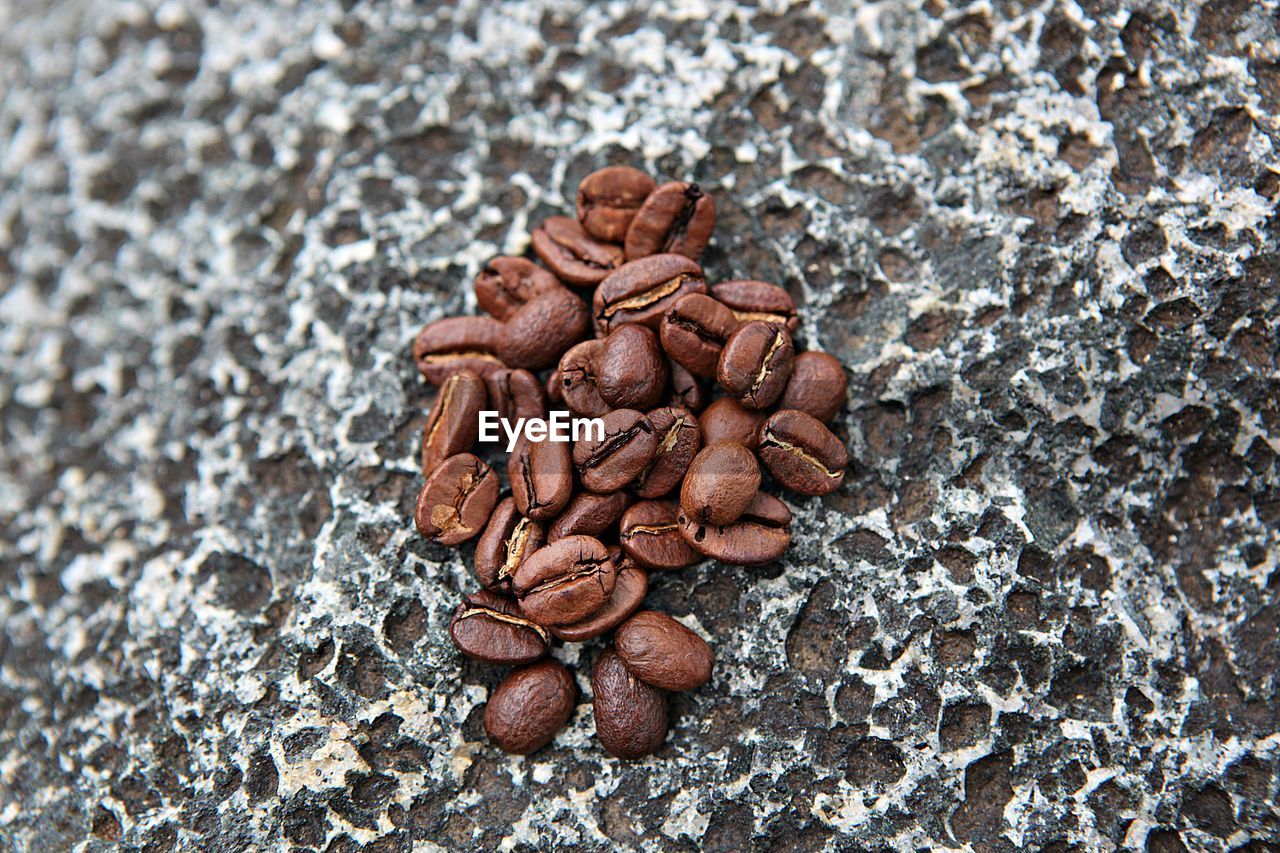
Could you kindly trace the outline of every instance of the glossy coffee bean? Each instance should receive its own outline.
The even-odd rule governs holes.
[[[521,418],[546,418],[548,409],[543,384],[528,370],[504,368],[490,372],[483,378],[488,397],[488,408],[514,423]]]
[[[667,362],[654,332],[648,328],[634,324],[624,324],[614,328],[605,339],[596,364],[600,397],[612,408],[630,408],[649,410],[661,400],[667,382]]]
[[[708,394],[702,382],[685,368],[672,360],[668,359],[669,379],[669,405],[680,407],[696,414],[704,409],[708,400]]]
[[[545,543],[546,535],[543,525],[522,515],[512,497],[506,497],[496,506],[477,543],[475,554],[475,569],[477,577],[485,587],[505,592],[510,589],[510,581],[516,570],[527,558]]]
[[[488,396],[484,381],[474,372],[464,370],[451,374],[441,386],[424,427],[421,454],[423,475],[428,477],[446,458],[472,449],[478,438],[479,412],[486,407]]]
[[[698,376],[715,377],[720,353],[731,334],[740,325],[729,308],[706,294],[690,293],[675,301],[664,314],[660,327],[661,342],[664,350],[671,358]]]
[[[603,351],[604,343],[600,340],[589,340],[573,345],[560,359],[557,373],[560,378],[560,391],[566,405],[575,413],[584,417],[602,417],[611,407],[603,400],[598,386],[597,363]]]
[[[522,257],[500,256],[490,260],[475,278],[474,289],[477,302],[482,309],[498,320],[505,320],[521,306],[543,292],[562,287],[555,276],[532,261]]]
[[[498,338],[496,353],[507,366],[532,370],[540,370],[556,364],[562,353],[590,333],[591,323],[586,304],[576,295],[564,288],[558,288],[539,295],[522,306],[507,319]]]
[[[522,755],[532,753],[548,744],[571,717],[576,704],[577,688],[573,678],[563,664],[550,658],[512,671],[494,690],[486,706],[483,720],[485,731],[493,742],[505,752]]]
[[[603,439],[593,437],[575,442],[572,457],[583,487],[592,492],[607,493],[618,491],[625,487],[640,474],[653,458],[656,451],[657,443],[652,424],[642,412],[629,409],[619,409],[608,413],[602,419],[604,427]]]
[[[691,565],[701,559],[701,554],[693,549],[683,538],[677,522],[679,510],[675,502],[667,500],[643,500],[630,507],[622,516],[620,530],[620,543],[625,554],[636,563],[648,569],[665,570],[675,570]]]
[[[413,357],[418,370],[433,384],[440,385],[451,373],[466,369],[481,375],[505,367],[498,355],[498,342],[503,328],[502,324],[490,317],[449,317],[429,323],[418,333],[413,343]]]
[[[810,351],[795,355],[791,376],[778,403],[779,409],[793,409],[805,412],[823,423],[829,423],[844,406],[847,388],[847,379],[839,362],[826,352]]]
[[[775,479],[786,488],[805,495],[822,495],[832,492],[842,484],[848,462],[847,448],[821,421],[799,410],[782,409],[770,416],[761,427],[761,440],[758,451],[761,460]]]
[[[690,544],[704,555],[731,565],[758,565],[778,559],[786,550],[790,541],[789,528],[792,516],[786,505],[768,493],[760,491],[740,517],[733,523],[724,527],[705,525],[692,520],[682,510],[678,520],[682,533]]]
[[[605,750],[618,758],[631,759],[642,757],[656,752],[666,738],[668,724],[667,700],[664,692],[645,683],[630,673],[616,651],[611,646],[598,656],[592,668],[593,712],[597,736]]]
[[[556,215],[548,219],[532,232],[531,241],[533,250],[553,274],[563,282],[580,286],[594,285],[602,281],[608,274],[622,265],[625,260],[620,246],[600,241],[590,236],[575,219]]]
[[[580,492],[573,496],[567,506],[548,527],[547,540],[553,542],[570,535],[586,535],[600,538],[615,525],[631,502],[630,496],[624,492],[616,492],[609,494],[597,494],[589,492]]]
[[[739,323],[758,321],[774,323],[786,326],[788,332],[794,334],[800,322],[794,301],[785,289],[777,285],[755,280],[732,280],[718,283],[710,289],[710,294],[731,309]]]
[[[716,211],[714,200],[696,184],[687,182],[669,182],[658,187],[650,193],[635,215],[625,235],[625,248],[627,260],[632,260],[661,253],[674,253],[698,260],[705,249],[715,225]]]
[[[664,407],[650,412],[648,417],[653,427],[657,444],[654,458],[635,480],[635,491],[641,498],[657,498],[667,494],[679,485],[701,445],[701,435],[697,418],[687,410],[677,407]]]
[[[546,440],[530,441],[522,436],[509,456],[508,463],[508,476],[516,508],[524,515],[536,521],[550,521],[564,509],[572,495],[574,471],[568,442]]]
[[[644,200],[656,187],[655,181],[641,170],[625,166],[611,166],[592,172],[580,182],[577,195],[577,218],[587,233],[598,240],[610,243],[621,243],[627,235],[627,230]]]
[[[755,410],[745,408],[733,397],[723,397],[711,403],[699,416],[699,424],[704,445],[709,445],[724,441],[736,442],[751,450],[755,449],[759,441],[759,427],[766,417],[765,413]]]
[[[592,308],[597,335],[603,336],[622,323],[638,323],[656,330],[669,306],[686,293],[706,293],[706,283],[701,267],[689,258],[676,254],[660,254],[627,263],[603,280],[593,296]]]
[[[553,626],[548,629],[552,635],[565,642],[582,642],[602,635],[615,628],[640,607],[647,591],[647,573],[641,568],[629,562],[618,568],[615,588],[608,601],[594,614],[581,622],[563,626]]]
[[[615,648],[629,672],[649,685],[670,691],[687,691],[702,686],[710,679],[714,664],[714,655],[708,644],[694,632],[667,614],[651,610],[643,610],[636,613],[619,627],[615,636]]]
[[[680,498],[680,505],[685,515],[701,523],[716,526],[723,526],[731,523],[743,513],[758,491],[760,483],[760,470],[755,456],[742,445],[732,442],[722,442],[703,447],[694,458],[684,478]]]
[[[418,495],[415,511],[415,525],[423,535],[439,544],[454,545],[463,542],[477,535],[487,521],[497,501],[499,486],[498,477],[486,463],[469,453],[462,453],[448,458],[435,469]]]
[[[616,584],[615,566],[605,546],[592,536],[569,536],[544,546],[535,552],[517,569],[511,587],[519,599],[522,610],[532,619],[543,625],[567,625],[582,621],[597,612],[610,597]]]
[[[543,657],[549,649],[550,639],[546,630],[524,616],[515,600],[488,591],[481,591],[466,597],[452,618],[449,629],[451,638],[460,651],[469,657],[491,664],[514,665],[530,663]]]
[[[720,354],[717,371],[719,383],[747,409],[762,409],[773,405],[781,395],[790,376],[794,357],[793,345],[789,334],[783,326],[759,321],[753,321],[740,326],[730,337]]]

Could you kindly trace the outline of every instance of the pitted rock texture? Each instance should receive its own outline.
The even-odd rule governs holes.
[[[1280,56],[1275,2],[1107,2],[656,3],[93,3],[71,0],[0,10],[0,461],[0,835],[16,848],[234,849],[293,845],[314,850],[439,848],[848,849],[852,847],[1255,849],[1277,841],[1280,497],[1277,343]],[[599,644],[557,653],[578,671],[580,707],[553,746],[528,759],[504,757],[483,738],[482,704],[501,673],[463,661],[447,641],[447,619],[471,580],[468,552],[427,545],[411,528],[419,431],[431,398],[408,358],[411,335],[428,319],[475,309],[468,282],[488,255],[522,251],[536,222],[571,209],[577,180],[610,162],[643,166],[660,179],[696,179],[714,191],[721,216],[705,265],[712,279],[753,277],[785,284],[803,308],[802,340],[838,355],[851,372],[851,400],[838,425],[855,461],[843,489],[823,499],[794,499],[796,542],[783,561],[755,570],[704,564],[654,579],[650,601],[711,638],[720,662],[708,687],[674,698],[670,739],[655,757],[625,765],[593,742],[587,671]]]

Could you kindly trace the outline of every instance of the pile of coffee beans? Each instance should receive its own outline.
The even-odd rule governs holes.
[[[496,257],[475,278],[475,297],[487,316],[445,318],[427,325],[414,340],[413,357],[425,379],[440,387],[421,441],[425,485],[416,499],[417,530],[435,542],[454,546],[477,537],[473,567],[481,589],[465,598],[450,624],[451,639],[464,654],[486,663],[516,667],[491,695],[483,718],[486,731],[499,748],[524,755],[549,743],[576,706],[575,678],[548,653],[554,642],[583,642],[613,632],[613,642],[596,656],[591,674],[596,733],[607,752],[626,759],[651,754],[667,737],[667,691],[693,690],[710,680],[715,656],[702,638],[666,614],[642,609],[650,572],[679,570],[706,557],[741,566],[778,560],[790,543],[791,510],[764,487],[773,484],[803,495],[823,495],[840,487],[847,463],[846,446],[825,426],[845,404],[846,380],[839,362],[823,352],[797,352],[793,337],[800,323],[793,301],[784,288],[752,279],[708,283],[698,262],[715,226],[715,201],[692,182],[658,184],[638,169],[615,166],[593,172],[578,186],[577,217],[552,216],[532,231],[532,248],[544,267],[525,257]],[[556,409],[603,421],[603,435],[584,430],[572,443],[524,430],[506,460],[507,496],[492,464],[475,455],[483,410],[512,422],[545,418]]]

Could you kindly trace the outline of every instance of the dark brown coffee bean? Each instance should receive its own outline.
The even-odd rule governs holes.
[[[715,377],[720,353],[731,334],[735,331],[739,323],[729,308],[706,294],[690,293],[675,301],[664,314],[660,328],[662,346],[670,357],[698,376]]]
[[[693,549],[683,538],[677,522],[679,510],[675,502],[667,500],[645,500],[635,504],[624,513],[621,520],[620,541],[624,553],[638,564],[648,569],[669,570],[684,568],[700,560],[702,555]]]
[[[510,367],[539,370],[556,364],[562,353],[590,333],[591,323],[586,304],[576,295],[564,288],[558,288],[539,295],[514,312],[504,324],[497,342],[497,355]]]
[[[763,321],[784,325],[793,335],[800,323],[794,301],[784,288],[766,282],[751,280],[732,280],[718,283],[711,288],[711,295],[731,309],[739,322]]]
[[[661,400],[667,381],[667,362],[654,332],[648,328],[634,324],[624,324],[615,327],[604,340],[604,344],[596,363],[599,393],[610,408],[630,408],[649,410]]]
[[[633,260],[660,253],[677,253],[695,260],[700,259],[715,226],[716,212],[714,200],[696,184],[687,182],[669,182],[658,187],[649,194],[631,222],[625,236],[626,259]]]
[[[826,423],[830,422],[845,404],[847,380],[839,361],[825,352],[811,351],[797,354],[794,360],[791,376],[778,403],[779,409],[793,409],[805,412],[820,421]]]
[[[560,378],[560,389],[565,403],[574,413],[586,417],[600,417],[609,411],[609,406],[600,395],[598,384],[597,363],[604,345],[602,340],[588,340],[575,345],[561,356],[557,372]]]
[[[427,477],[448,457],[471,450],[477,441],[479,425],[479,413],[485,407],[488,397],[484,381],[475,373],[465,370],[450,374],[441,386],[424,427],[421,454],[423,475]]]
[[[523,755],[532,753],[549,743],[571,717],[576,704],[577,688],[572,676],[563,664],[553,659],[546,659],[513,671],[502,681],[489,698],[483,718],[485,731],[493,742],[507,753]]]
[[[623,250],[620,246],[596,240],[589,235],[575,219],[556,215],[544,221],[531,235],[532,249],[555,276],[564,282],[580,286],[597,284],[624,262]]]
[[[694,548],[707,556],[732,565],[758,565],[778,559],[786,550],[790,541],[789,527],[792,516],[786,505],[766,492],[760,491],[737,520],[724,528],[701,524],[689,518],[682,510],[678,519],[683,535]]]
[[[618,758],[633,759],[652,754],[660,747],[667,734],[667,700],[664,692],[645,683],[630,673],[615,650],[611,646],[598,656],[592,668],[593,712],[597,736],[605,750]]]
[[[570,455],[570,446],[568,442],[545,440],[532,442],[522,435],[509,457],[508,476],[516,508],[523,514],[536,521],[549,521],[563,510],[572,495],[574,470]]]
[[[668,359],[670,395],[670,401],[671,405],[683,408],[695,414],[703,410],[707,404],[708,396],[707,392],[701,381],[681,365]]]
[[[510,589],[510,581],[516,570],[527,558],[545,543],[546,537],[543,525],[520,514],[513,497],[507,497],[502,500],[494,510],[477,543],[475,555],[475,568],[477,577],[485,587],[505,592]]]
[[[505,320],[525,303],[543,292],[560,287],[560,282],[549,272],[526,258],[507,256],[499,256],[490,260],[476,277],[474,288],[478,306],[498,320]]]
[[[542,383],[528,370],[504,368],[489,373],[484,379],[490,409],[497,412],[499,416],[514,423],[521,418],[545,419],[547,415],[547,405]]]
[[[615,492],[611,494],[596,494],[589,492],[578,492],[550,525],[546,541],[553,542],[570,535],[586,535],[599,538],[615,525],[632,500],[626,492]]]
[[[551,406],[560,406],[565,404],[560,372],[558,368],[550,371],[547,376],[545,383],[546,398]]]
[[[603,336],[622,323],[638,323],[656,330],[667,308],[683,295],[694,292],[706,293],[706,283],[701,267],[690,259],[678,254],[662,254],[648,257],[625,264],[606,278],[595,291],[592,304],[597,336]]]
[[[747,409],[762,409],[772,405],[781,395],[790,376],[794,357],[794,351],[790,335],[783,326],[759,321],[751,321],[739,327],[730,337],[720,355],[717,371],[719,383]]]
[[[724,441],[732,441],[741,444],[749,450],[754,450],[759,441],[759,427],[766,417],[764,412],[744,408],[737,400],[731,397],[723,397],[711,403],[699,416],[699,424],[704,445],[709,445]]]
[[[573,451],[573,460],[583,486],[590,491],[601,493],[615,492],[625,487],[640,474],[653,458],[657,444],[652,424],[642,412],[629,409],[617,409],[603,416],[604,434],[602,439],[593,437],[576,442]]]
[[[616,583],[615,566],[605,546],[592,536],[570,536],[544,546],[532,554],[517,570],[513,578],[512,587],[525,614],[542,625],[568,625],[586,619],[598,611],[611,595]]]
[[[743,513],[758,491],[760,483],[760,470],[755,456],[742,445],[732,442],[723,442],[703,447],[694,458],[684,478],[680,499],[681,508],[687,516],[701,523],[716,526],[728,525]]]
[[[650,412],[648,417],[653,427],[657,443],[654,458],[638,477],[635,483],[636,493],[643,498],[654,498],[666,495],[680,483],[701,445],[701,435],[697,419],[687,410],[677,407],[664,407]]]
[[[466,597],[453,616],[449,630],[454,643],[467,656],[490,664],[515,665],[530,663],[543,657],[549,649],[550,639],[546,630],[524,616],[515,600],[487,591],[481,591]]]
[[[480,532],[497,502],[499,487],[498,477],[489,466],[471,453],[462,453],[448,458],[435,469],[418,495],[415,511],[415,523],[419,531],[428,538],[443,545],[455,545],[472,538]]]
[[[427,324],[416,336],[413,345],[413,357],[418,370],[433,384],[440,385],[453,372],[465,369],[482,375],[505,366],[497,355],[499,338],[503,328],[502,324],[490,317],[449,317]]]
[[[603,635],[617,626],[640,607],[647,591],[647,575],[644,570],[628,562],[616,571],[617,578],[614,590],[609,600],[593,615],[584,621],[564,626],[553,626],[548,629],[552,635],[565,642],[582,642]]]
[[[820,421],[808,414],[797,410],[783,409],[770,416],[761,427],[761,440],[758,450],[761,459],[773,477],[786,488],[805,495],[822,495],[832,492],[842,484],[848,462],[847,450],[841,441]]]
[[[656,187],[655,181],[641,170],[625,166],[611,166],[592,172],[580,182],[577,195],[577,218],[587,233],[599,240],[611,243],[621,243],[627,235],[627,229],[645,199]]]
[[[702,686],[710,679],[714,663],[714,655],[710,647],[701,637],[669,615],[651,610],[643,610],[634,615],[619,627],[615,636],[615,648],[627,669],[638,678],[651,686],[670,691],[687,691]]]

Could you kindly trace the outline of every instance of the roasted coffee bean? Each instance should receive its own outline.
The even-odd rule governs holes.
[[[588,340],[575,345],[561,356],[557,372],[560,378],[560,390],[565,403],[574,413],[586,417],[601,417],[611,408],[602,398],[598,385],[597,363],[605,344],[600,340]]]
[[[755,280],[733,280],[718,283],[710,289],[711,295],[731,309],[739,322],[763,321],[785,325],[789,333],[794,334],[800,322],[794,301],[785,289],[777,285]]]
[[[492,317],[449,317],[429,323],[416,336],[413,345],[413,357],[418,370],[433,384],[440,385],[451,373],[465,369],[482,375],[505,366],[497,354],[499,338],[504,326]]]
[[[841,441],[821,422],[807,413],[796,410],[782,409],[770,416],[761,427],[761,440],[758,450],[760,458],[774,478],[787,489],[806,495],[822,495],[834,491],[842,484],[848,460],[847,450]]]
[[[666,738],[668,722],[666,694],[632,675],[614,649],[610,646],[597,657],[592,669],[593,713],[597,737],[606,751],[619,758],[633,760],[656,752]]]
[[[675,301],[664,314],[660,327],[661,342],[665,351],[671,358],[698,376],[715,377],[720,352],[731,335],[740,324],[730,309],[712,297],[701,293],[689,293]]]
[[[498,338],[496,353],[510,367],[539,370],[555,364],[563,352],[589,334],[591,323],[586,304],[576,295],[564,288],[558,288],[539,295],[515,311],[506,321]]]
[[[683,538],[677,522],[679,510],[675,502],[667,500],[645,500],[635,504],[624,513],[621,520],[620,541],[624,553],[638,564],[648,569],[671,570],[683,568],[699,561],[702,555],[693,549]]]
[[[724,441],[732,441],[741,444],[749,450],[754,450],[759,441],[759,427],[766,417],[766,413],[745,408],[733,397],[723,397],[711,403],[699,416],[699,423],[703,445],[709,445]]]
[[[647,591],[647,573],[641,568],[629,562],[617,569],[615,588],[609,600],[594,614],[584,621],[564,626],[553,626],[548,629],[552,635],[565,642],[582,642],[604,634],[616,627],[640,607]]]
[[[616,583],[615,566],[605,546],[596,539],[588,536],[568,536],[537,550],[518,567],[512,581],[512,587],[526,615],[543,625],[568,625],[586,619],[598,611],[611,595]]]
[[[805,412],[820,421],[826,423],[830,422],[845,404],[847,381],[840,363],[832,356],[824,352],[810,351],[795,355],[791,376],[778,403],[779,409],[793,409]]]
[[[421,455],[423,475],[427,477],[448,457],[471,450],[478,439],[479,412],[484,409],[488,397],[484,381],[474,372],[462,370],[448,376],[440,388],[424,428]]]
[[[543,385],[529,370],[504,368],[489,373],[484,379],[490,409],[497,412],[500,417],[515,422],[521,418],[545,419],[547,415],[547,405]]]
[[[429,539],[444,545],[455,545],[472,538],[480,532],[497,502],[499,487],[498,477],[489,466],[471,453],[461,453],[448,458],[435,469],[418,495],[415,511],[415,523],[419,531]]]
[[[489,261],[477,276],[474,285],[477,302],[481,308],[498,320],[505,320],[521,306],[543,292],[560,287],[560,282],[549,272],[526,258],[506,256],[498,256]]]
[[[714,663],[714,655],[710,647],[701,637],[669,615],[651,610],[643,610],[632,616],[619,627],[615,636],[615,649],[628,671],[649,685],[670,691],[687,691],[702,686],[710,679]]]
[[[570,535],[586,535],[599,538],[615,525],[632,500],[626,492],[616,492],[609,494],[596,494],[589,492],[581,492],[573,496],[561,514],[550,524],[546,541],[553,542]]]
[[[551,406],[556,406],[565,405],[565,399],[563,394],[562,379],[558,368],[550,371],[545,381],[545,386],[546,398]]]
[[[679,407],[664,407],[650,412],[648,418],[653,426],[657,444],[653,459],[637,478],[635,484],[636,493],[643,498],[654,498],[666,495],[680,483],[701,445],[701,435],[697,419],[688,411]]]
[[[593,296],[593,311],[597,336],[605,336],[614,328],[624,323],[639,323],[656,330],[667,308],[686,293],[706,293],[706,283],[701,267],[689,258],[676,254],[662,254],[643,258],[624,265],[603,280]]]
[[[674,253],[683,255],[696,261],[700,258],[710,238],[716,219],[715,201],[696,184],[687,182],[669,182],[658,187],[649,194],[631,222],[625,236],[626,259],[633,260],[660,253]]]
[[[621,246],[596,240],[589,235],[575,219],[556,215],[548,219],[532,232],[531,241],[533,250],[557,278],[566,283],[582,286],[596,284],[625,262]]]
[[[576,683],[564,665],[553,659],[546,659],[513,671],[502,681],[489,698],[483,718],[485,731],[493,742],[505,752],[522,755],[534,752],[549,743],[570,718],[575,708],[577,693]]]
[[[625,487],[640,474],[653,458],[656,451],[657,443],[652,424],[642,412],[629,409],[617,409],[602,417],[604,428],[603,440],[593,437],[576,442],[573,451],[573,460],[583,486],[590,491],[601,493],[615,492]]]
[[[742,445],[732,442],[723,442],[703,447],[693,459],[684,478],[680,498],[680,505],[686,515],[699,522],[723,527],[735,520],[751,502],[760,485],[760,470],[755,456]]]
[[[527,558],[545,543],[546,535],[543,525],[522,515],[512,497],[506,497],[495,508],[477,543],[475,554],[475,568],[477,577],[485,587],[505,592],[510,589],[510,581],[516,570]]]
[[[730,337],[722,351],[718,362],[717,377],[720,384],[746,408],[762,409],[772,405],[781,395],[790,376],[794,357],[794,351],[790,335],[783,326],[759,321],[751,321],[739,327]]]
[[[704,555],[731,565],[759,565],[779,558],[786,550],[790,541],[789,527],[792,516],[786,505],[768,493],[760,491],[740,517],[730,525],[719,527],[699,523],[689,518],[682,510],[678,519],[682,533],[690,544]]]
[[[702,383],[691,373],[685,368],[672,360],[668,359],[670,395],[670,401],[671,405],[683,408],[695,414],[703,410],[707,403],[708,397],[707,392]]]
[[[481,591],[467,596],[452,618],[449,631],[455,645],[467,656],[490,664],[511,665],[526,664],[542,658],[549,649],[550,639],[546,630],[524,616],[515,600],[487,591]]]
[[[650,409],[661,400],[667,381],[667,360],[664,356],[656,335],[649,328],[633,324],[623,324],[614,328],[605,339],[596,364],[600,397],[612,408]]]
[[[611,166],[592,172],[580,182],[577,195],[577,218],[587,233],[596,239],[610,243],[621,243],[627,235],[627,229],[645,199],[656,187],[655,181],[641,170],[625,166]]]
[[[549,521],[563,510],[572,495],[574,470],[570,455],[569,442],[545,440],[531,441],[522,435],[508,459],[508,476],[516,508],[523,514],[536,521]]]

